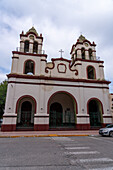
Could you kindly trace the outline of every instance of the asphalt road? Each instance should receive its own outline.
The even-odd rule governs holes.
[[[23,137],[19,138],[0,138],[0,170],[113,170],[113,138],[107,137],[40,137],[32,138],[34,137],[28,138]]]

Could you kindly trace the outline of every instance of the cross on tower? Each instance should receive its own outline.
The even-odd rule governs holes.
[[[59,52],[61,53],[61,59],[62,57],[62,53],[65,52],[61,49]]]

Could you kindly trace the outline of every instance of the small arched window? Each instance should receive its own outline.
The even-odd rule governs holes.
[[[38,43],[35,41],[33,45],[33,53],[37,53],[38,51]]]
[[[88,50],[89,54],[89,59],[92,60],[92,49],[90,49]]]
[[[25,69],[24,74],[26,74],[33,75],[34,73],[34,62],[31,60],[27,60],[25,63]]]
[[[95,79],[96,77],[95,72],[95,68],[92,66],[88,66],[87,69],[87,73],[88,79]]]
[[[29,41],[27,39],[24,44],[24,50],[25,54],[27,52],[29,52]]]
[[[85,49],[83,47],[81,50],[82,59],[85,59]]]

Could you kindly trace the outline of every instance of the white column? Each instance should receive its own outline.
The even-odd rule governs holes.
[[[20,52],[24,52],[24,42],[22,41],[20,41]]]
[[[85,51],[85,59],[89,60],[89,51]]]
[[[78,49],[77,52],[77,58],[82,58],[81,55],[81,49]]]

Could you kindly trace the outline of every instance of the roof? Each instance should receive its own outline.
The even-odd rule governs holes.
[[[79,40],[78,38],[79,42],[82,42],[87,39],[82,35],[80,35]]]
[[[35,28],[33,27],[27,31],[26,34],[31,33],[33,33],[38,36],[38,34]]]

